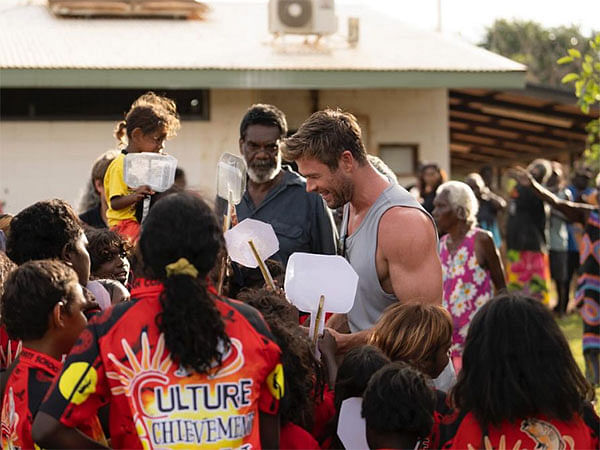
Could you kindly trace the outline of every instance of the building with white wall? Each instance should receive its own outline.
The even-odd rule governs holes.
[[[360,18],[360,39],[354,46],[347,42],[343,31],[313,43],[291,35],[275,41],[268,33],[266,4],[214,4],[201,20],[97,18],[63,18],[54,16],[42,0],[4,0],[0,14],[0,103],[3,111],[0,126],[0,200],[5,201],[5,211],[14,213],[40,199],[59,197],[75,204],[89,174],[91,163],[98,154],[116,146],[112,131],[123,110],[93,115],[86,106],[90,94],[112,98],[127,89],[185,92],[185,103],[198,91],[202,112],[196,115],[187,104],[182,104],[182,127],[178,135],[165,146],[185,170],[190,186],[213,196],[216,163],[222,152],[237,152],[241,117],[253,102],[274,103],[286,113],[290,129],[296,129],[311,112],[327,107],[338,107],[356,114],[362,126],[368,151],[382,156],[405,181],[412,179],[417,160],[437,161],[444,169],[450,169],[448,101],[448,88],[518,88],[524,85],[524,66],[453,38],[414,29],[368,10],[338,10],[338,22],[344,25],[349,14]]]

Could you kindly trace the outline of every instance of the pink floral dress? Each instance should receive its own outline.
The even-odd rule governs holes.
[[[493,295],[493,290],[490,272],[479,265],[475,252],[475,240],[477,233],[484,230],[473,228],[466,235],[462,242],[453,254],[447,248],[448,235],[443,236],[440,241],[440,255],[443,277],[443,306],[448,310],[452,317],[454,326],[451,350],[451,356],[456,359],[461,357],[465,340],[470,322],[475,314]]]

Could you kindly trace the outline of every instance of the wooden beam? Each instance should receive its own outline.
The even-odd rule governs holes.
[[[494,161],[497,159],[491,156],[476,154],[471,152],[469,153],[461,153],[457,154],[453,152],[451,152],[451,156],[455,156],[455,155],[461,158],[461,159],[477,161],[482,161],[490,163],[496,162]]]
[[[552,128],[543,133],[513,129],[494,124],[488,126],[475,122],[464,120],[450,120],[449,124],[451,131],[458,131],[462,133],[507,140],[519,142],[534,142],[558,148],[565,148],[572,145],[579,146],[581,142],[585,142],[587,138],[587,133],[579,133]]]
[[[552,136],[544,137],[524,134],[513,138],[505,136],[491,136],[488,134],[483,134],[478,131],[476,126],[472,130],[460,131],[454,131],[451,126],[451,135],[450,133],[451,142],[456,141],[461,141],[491,146],[499,147],[508,144],[526,145],[531,144],[541,147],[547,147],[555,149],[565,149],[582,144],[579,142],[567,141],[560,137],[552,138]]]
[[[451,135],[451,141],[463,141],[487,145],[496,145],[497,143],[496,139],[488,137],[484,137],[473,134],[457,133],[453,132]]]
[[[486,123],[492,122],[493,118],[487,115],[479,113],[480,114],[469,111],[461,110],[454,108],[452,108],[449,113],[451,118],[459,118],[471,120]]]
[[[450,148],[451,152],[458,153],[467,153],[470,151],[472,146],[469,144],[458,144],[460,143],[451,142],[450,144]]]
[[[496,100],[503,101],[520,105],[531,106],[537,108],[542,108],[549,105],[553,105],[553,102],[549,100],[544,100],[539,98],[535,98],[524,95],[514,93],[504,92],[499,92],[492,97]]]
[[[449,96],[451,97],[460,99],[468,103],[484,103],[488,106],[496,108],[517,109],[525,113],[540,114],[544,115],[548,114],[558,119],[569,120],[582,120],[582,118],[591,117],[580,112],[574,112],[558,111],[553,107],[558,104],[555,102],[549,102],[546,106],[542,107],[530,106],[522,104],[516,104],[510,101],[504,101],[492,98],[484,99],[480,96],[471,95],[455,91],[450,91]]]

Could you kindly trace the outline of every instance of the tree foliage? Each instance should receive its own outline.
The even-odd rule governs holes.
[[[566,55],[558,59],[557,64],[562,65],[575,66],[575,70],[564,75],[562,79],[562,84],[573,83],[575,88],[575,93],[578,99],[578,104],[584,114],[589,114],[591,108],[600,103],[600,32],[593,39],[589,40],[587,47],[583,52],[576,48],[569,48]],[[600,118],[595,118],[586,127],[588,134],[588,138],[586,152],[584,156],[587,162],[597,168],[600,166]]]
[[[589,38],[583,35],[577,26],[545,28],[538,23],[531,21],[509,21],[505,19],[499,19],[494,22],[492,26],[487,28],[484,40],[480,45],[489,50],[524,64],[528,67],[527,77],[529,82],[561,88],[561,80],[567,73],[576,71],[576,66],[572,63],[557,67],[556,63],[557,59],[563,56],[566,48],[571,48],[583,53],[586,49]]]

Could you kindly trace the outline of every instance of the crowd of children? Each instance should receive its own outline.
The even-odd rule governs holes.
[[[600,421],[593,407],[594,391],[573,359],[566,340],[547,307],[527,296],[504,292],[493,297],[489,277],[485,299],[470,311],[459,331],[451,307],[398,302],[387,309],[374,327],[368,344],[341,353],[327,329],[314,349],[299,313],[280,290],[267,289],[250,272],[229,277],[226,296],[218,294],[214,284],[216,262],[221,260],[224,245],[222,226],[209,205],[197,195],[177,188],[154,201],[141,227],[137,210],[143,197],[155,194],[146,186],[131,190],[122,179],[126,152],[158,152],[179,127],[175,104],[150,92],[136,100],[116,131],[124,151],[104,155],[94,163],[89,194],[97,200],[86,204],[82,222],[64,200],[40,201],[18,213],[6,228],[6,253],[0,251],[0,383],[2,448],[242,448],[328,449],[353,448],[344,437],[362,422],[365,442],[370,449],[470,448],[598,449]],[[492,238],[476,229],[468,218],[477,212],[463,203],[478,201],[461,186],[439,182],[431,198],[434,215],[449,233],[442,243],[452,255],[460,249],[451,240],[473,238],[462,266],[472,268],[470,283],[486,269],[499,291],[502,268]],[[519,180],[579,222],[588,221],[591,211],[552,198],[523,171]],[[456,385],[442,387],[433,383],[454,356],[458,356]],[[355,399],[362,405],[351,420],[340,412]],[[281,286],[281,267],[274,265],[274,274]],[[460,215],[453,204],[463,204]]]

